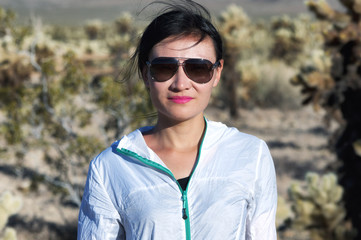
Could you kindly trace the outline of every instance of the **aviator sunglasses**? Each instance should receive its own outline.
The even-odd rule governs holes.
[[[180,65],[183,69],[188,78],[197,83],[201,83],[201,84],[209,82],[212,79],[214,70],[216,67],[220,66],[220,61],[216,61],[214,64],[207,59],[193,58],[183,58],[163,57],[159,57],[152,60],[151,62],[147,61],[146,63],[150,70],[150,74],[155,81],[162,82],[166,81],[173,77],[176,73]],[[185,61],[181,62],[179,61],[180,59]]]

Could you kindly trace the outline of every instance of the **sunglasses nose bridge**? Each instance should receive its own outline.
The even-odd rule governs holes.
[[[175,72],[173,73],[175,74],[179,71],[179,67],[182,67],[184,73],[188,76],[186,72],[185,65],[186,65],[186,61],[185,60],[183,61],[179,61],[181,60],[177,59],[177,67]]]
[[[180,66],[181,68],[182,66],[183,70],[185,70],[185,66],[186,62],[184,61],[180,61],[178,58],[177,63],[177,71]]]
[[[185,61],[179,61],[178,59],[177,64],[179,66],[184,66],[185,65]]]
[[[179,61],[179,59],[178,59],[176,72],[175,70],[173,77],[175,76],[174,80],[172,84],[173,87],[179,89],[186,89],[190,87],[190,82],[192,82],[192,78],[191,80],[185,68],[187,62],[183,61]],[[181,68],[182,70],[180,70],[180,66]],[[181,71],[183,70],[183,72]]]

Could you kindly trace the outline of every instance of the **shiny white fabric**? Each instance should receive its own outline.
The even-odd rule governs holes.
[[[234,240],[238,239],[247,240],[276,240],[275,217],[277,201],[277,193],[275,171],[273,161],[266,145],[263,141],[253,136],[242,133],[234,128],[229,128],[220,123],[207,121],[207,129],[204,138],[198,163],[188,185],[188,195],[190,230],[192,240],[219,239]],[[147,127],[136,130],[115,143],[91,161],[79,216],[78,225],[78,239],[99,239],[103,240],[112,239],[159,239],[186,240],[185,222],[182,218],[182,195],[175,179],[169,175],[132,157],[119,153],[119,149],[126,149],[165,167],[163,163],[151,149],[147,147],[141,132],[150,129]]]

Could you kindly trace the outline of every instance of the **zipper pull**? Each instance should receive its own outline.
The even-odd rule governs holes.
[[[186,213],[186,209],[184,207],[182,210],[183,215],[182,217],[185,221],[188,217]]]
[[[184,190],[182,194],[183,206],[182,213],[182,217],[185,221],[188,217],[186,211],[186,203],[187,199],[185,198],[187,198],[186,193]]]

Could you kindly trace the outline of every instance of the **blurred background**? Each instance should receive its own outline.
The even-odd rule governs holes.
[[[140,33],[160,7],[152,7],[140,12],[151,1],[139,0],[86,0],[0,0],[0,239],[76,239],[77,216],[90,160],[113,142],[138,127],[155,123],[155,113],[142,82],[136,73],[130,81],[122,81],[128,61],[134,50]],[[225,51],[225,66],[220,86],[215,90],[210,104],[204,115],[211,120],[220,121],[266,140],[270,148],[276,167],[279,194],[277,217],[278,238],[282,240],[338,240],[361,239],[361,181],[360,177],[361,167],[361,31],[360,27],[361,5],[358,0],[238,0],[198,0],[212,12],[213,22],[223,36]]]

